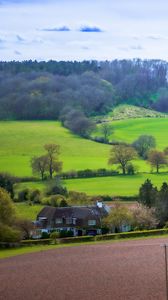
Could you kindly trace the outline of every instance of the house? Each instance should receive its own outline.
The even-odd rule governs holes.
[[[69,231],[73,232],[73,236],[92,235],[102,234],[101,226],[102,228],[102,218],[108,215],[109,207],[100,202],[96,202],[98,203],[94,206],[84,206],[62,207],[53,207],[47,206],[42,209],[38,215],[37,218],[36,224],[40,231],[49,233],[53,231]]]

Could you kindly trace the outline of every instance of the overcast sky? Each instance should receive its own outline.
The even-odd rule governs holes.
[[[85,60],[83,59],[111,60],[117,58],[158,58],[168,60],[168,0],[62,0],[0,0],[0,60],[25,60],[29,59],[44,60]]]

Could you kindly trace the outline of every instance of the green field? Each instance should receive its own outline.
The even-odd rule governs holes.
[[[115,121],[111,124],[114,124],[114,128],[115,132],[114,133],[111,137],[112,139],[117,140],[125,141],[130,143],[134,141],[137,137],[144,134],[147,135],[152,135],[155,137],[156,141],[156,148],[162,150],[166,147],[168,146],[168,118],[146,118],[141,119],[134,119],[118,121]]]
[[[74,135],[60,125],[60,123],[51,121],[33,121],[29,122],[25,121],[9,121],[4,122],[0,122],[0,139],[1,143],[0,148],[0,171],[4,171],[19,176],[31,176],[32,174],[30,164],[30,159],[35,155],[41,155],[43,152],[43,145],[47,143],[56,143],[60,145],[61,149],[61,159],[63,162],[64,170],[92,168],[90,169],[104,168],[108,167],[107,162],[109,155],[110,146],[86,140]],[[116,140],[130,142],[134,141],[140,134],[150,134],[156,137],[157,144],[157,148],[162,149],[168,145],[168,118],[145,118],[143,119],[133,119],[114,121],[112,123],[115,130],[113,135],[111,137],[112,140]],[[150,166],[143,161],[139,160],[135,162],[139,167],[141,172],[150,172]]]
[[[23,121],[24,122],[13,121],[7,122],[0,122],[0,139],[1,143],[0,148],[0,171],[4,171],[19,176],[31,176],[32,174],[30,164],[30,159],[36,155],[38,156],[44,153],[43,145],[47,143],[55,143],[60,145],[61,149],[61,159],[63,162],[64,170],[77,169],[93,168],[95,169],[103,167],[107,167],[107,161],[109,153],[109,146],[93,142],[89,140],[83,139],[70,133],[70,131],[62,127],[59,122],[47,121],[33,121],[29,122]]]
[[[36,220],[37,216],[37,215],[44,206],[39,204],[37,205],[33,205],[31,206],[25,203],[16,203],[15,206],[16,211],[16,215],[20,218],[24,218],[30,220]]]
[[[111,146],[98,143],[83,139],[70,133],[67,129],[61,127],[60,123],[51,121],[42,121],[24,122],[7,121],[5,122],[0,122],[0,138],[1,142],[0,151],[0,171],[3,171],[20,176],[31,176],[30,158],[35,155],[39,155],[43,153],[43,145],[47,143],[58,143],[61,147],[61,160],[63,160],[64,170],[77,169],[87,169],[108,168],[107,162]],[[146,178],[151,178],[154,183],[159,186],[162,182],[168,180],[168,176],[164,174],[155,175],[153,174],[139,174],[135,176],[121,176],[85,179],[71,180],[67,180],[66,185],[69,190],[83,191],[90,195],[101,194],[109,194],[114,196],[131,195],[137,194],[139,186],[143,183]],[[130,143],[136,139],[140,134],[152,134],[156,139],[157,145],[157,149],[164,149],[168,144],[168,118],[142,118],[140,119],[130,119],[117,121],[113,121],[112,124],[115,130],[111,138],[113,140],[125,141]],[[150,172],[150,167],[145,161],[137,160],[134,163],[139,166],[139,172]],[[22,186],[34,187],[43,189],[42,183],[28,183]],[[163,169],[164,172],[168,171],[167,169]],[[112,166],[113,170],[116,167]]]
[[[168,118],[141,118],[137,119],[131,119],[114,121],[110,122],[110,123],[114,129],[114,133],[111,135],[109,139],[112,140],[122,141],[130,143],[134,141],[138,136],[143,135],[152,135],[155,137],[157,146],[156,144],[157,149],[161,149],[161,150],[168,146]],[[93,135],[101,135],[100,131],[101,125],[99,125],[98,131]]]
[[[124,142],[131,143],[137,139],[140,135],[151,135],[155,137],[156,141],[156,147],[158,150],[162,150],[166,147],[168,146],[168,118],[140,118],[138,119],[132,119],[113,121],[109,122],[113,128],[114,129],[114,133],[109,137],[110,141],[120,141]],[[139,172],[150,172],[151,170],[150,165],[144,161],[139,159],[134,162],[138,167],[139,168]],[[93,134],[99,136],[101,135],[101,125],[99,125],[97,131]],[[168,172],[168,169],[163,170]]]
[[[140,173],[132,176],[126,175],[127,176],[120,175],[108,177],[101,177],[81,179],[71,179],[64,181],[64,185],[66,186],[68,190],[72,191],[76,191],[83,192],[89,195],[106,195],[117,196],[134,196],[138,195],[138,190],[142,183],[147,179],[151,179],[152,183],[159,188],[164,181],[168,182],[168,173],[154,174]],[[34,189],[38,189],[44,191],[46,187],[46,184],[41,182],[29,182],[25,183],[17,184],[15,188],[16,194],[18,190],[26,188]]]
[[[168,174],[158,174],[160,175],[152,174],[136,174],[138,175],[130,176],[124,176],[122,175],[110,177],[93,178],[83,179],[67,180],[66,183],[68,190],[74,190],[87,193],[89,195],[99,195],[122,196],[134,196],[138,195],[139,188],[144,181],[148,178],[151,179],[152,183],[158,187],[162,186],[161,185],[164,181],[168,182]]]

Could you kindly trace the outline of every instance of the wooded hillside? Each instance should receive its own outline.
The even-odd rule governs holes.
[[[44,62],[29,61],[19,62],[0,62],[0,119],[34,120],[35,119],[60,119],[68,111],[75,109],[81,111],[87,116],[92,116],[104,114],[111,110],[115,106],[122,103],[127,103],[150,108],[154,108],[160,111],[168,112],[168,90],[167,77],[168,63],[160,60],[143,60],[138,59],[134,60],[119,60],[100,62],[95,61],[71,62],[58,62],[54,61]]]

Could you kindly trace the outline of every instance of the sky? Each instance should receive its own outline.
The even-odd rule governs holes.
[[[41,61],[42,60],[74,60],[102,60],[125,59],[139,58],[146,59],[161,59],[168,60],[168,0],[62,0],[0,0],[0,60],[5,61],[16,60],[20,61],[29,59]]]

